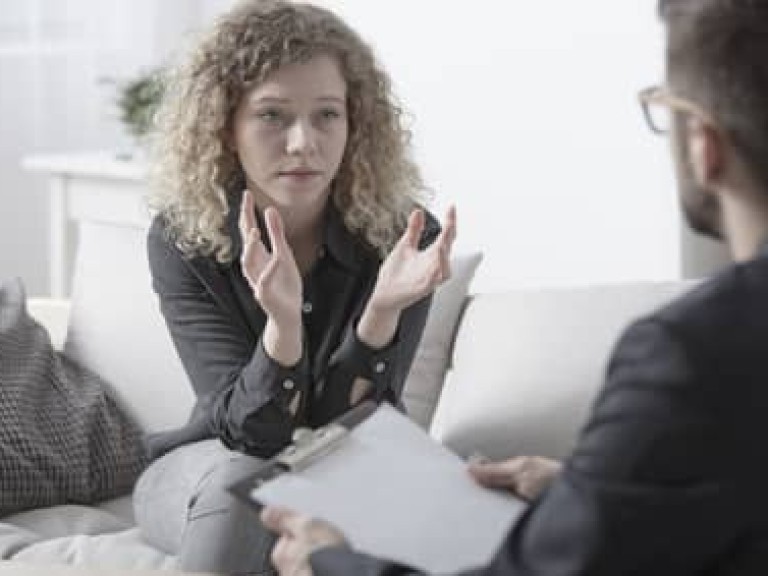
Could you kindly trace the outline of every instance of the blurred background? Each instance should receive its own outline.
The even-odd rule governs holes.
[[[557,285],[701,276],[723,263],[722,252],[689,234],[679,218],[667,142],[646,130],[636,98],[637,90],[662,80],[662,30],[656,18],[654,2],[475,0],[471,3],[445,0],[320,0],[320,4],[335,10],[372,43],[391,76],[414,133],[415,154],[436,197],[432,207],[438,215],[452,202],[459,209],[459,250],[481,249],[486,256],[472,289],[499,290],[514,286]],[[67,290],[54,270],[70,264],[57,248],[62,241],[62,219],[67,213],[61,190],[71,180],[96,172],[111,183],[93,191],[106,204],[124,180],[140,190],[145,162],[128,127],[120,120],[119,91],[131,80],[172,61],[216,15],[234,3],[227,0],[0,0],[0,281],[20,275],[33,296]]]

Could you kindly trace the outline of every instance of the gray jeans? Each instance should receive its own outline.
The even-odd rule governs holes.
[[[264,528],[255,512],[233,497],[227,490],[228,486],[252,472],[260,465],[261,460],[227,449],[219,440],[206,440],[177,448],[152,463],[139,479],[134,492],[134,506],[137,523],[145,540],[152,545],[170,554],[177,555],[180,569],[192,572],[213,572],[227,574],[271,575],[275,573],[268,559],[276,538]]]

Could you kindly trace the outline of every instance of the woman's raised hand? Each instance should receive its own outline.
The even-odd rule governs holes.
[[[456,214],[455,207],[451,206],[445,216],[442,231],[431,245],[422,250],[418,245],[425,226],[425,212],[419,208],[412,212],[409,218],[407,227],[397,244],[382,264],[371,299],[371,305],[379,309],[401,311],[432,292],[435,288],[450,277],[450,260],[451,248],[456,236]]]
[[[419,242],[424,229],[426,216],[422,209],[413,210],[409,218],[407,227],[402,236],[383,263],[379,271],[376,284],[358,324],[357,333],[362,341],[375,348],[382,348],[391,342],[397,329],[400,313],[406,308],[429,294],[440,284],[450,277],[450,260],[451,248],[456,235],[456,208],[450,207],[446,214],[441,232],[432,244],[423,250],[419,248]]]
[[[294,364],[301,356],[301,315],[302,283],[301,276],[292,251],[286,240],[283,222],[278,211],[273,206],[266,209],[264,215],[271,248],[271,253],[264,245],[256,222],[254,197],[250,191],[245,191],[241,207],[239,225],[243,248],[241,259],[242,271],[251,288],[255,298],[268,317],[264,340],[268,353],[276,360],[286,365]]]

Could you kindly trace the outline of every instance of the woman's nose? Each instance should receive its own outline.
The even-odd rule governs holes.
[[[316,149],[315,137],[313,127],[305,122],[298,120],[289,128],[287,140],[287,152],[290,154],[305,154],[314,152]]]

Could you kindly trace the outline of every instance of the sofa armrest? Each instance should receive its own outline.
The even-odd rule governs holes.
[[[46,328],[51,338],[52,343],[55,349],[62,350],[66,336],[71,305],[70,301],[65,299],[43,298],[28,298],[27,302],[29,314]]]

